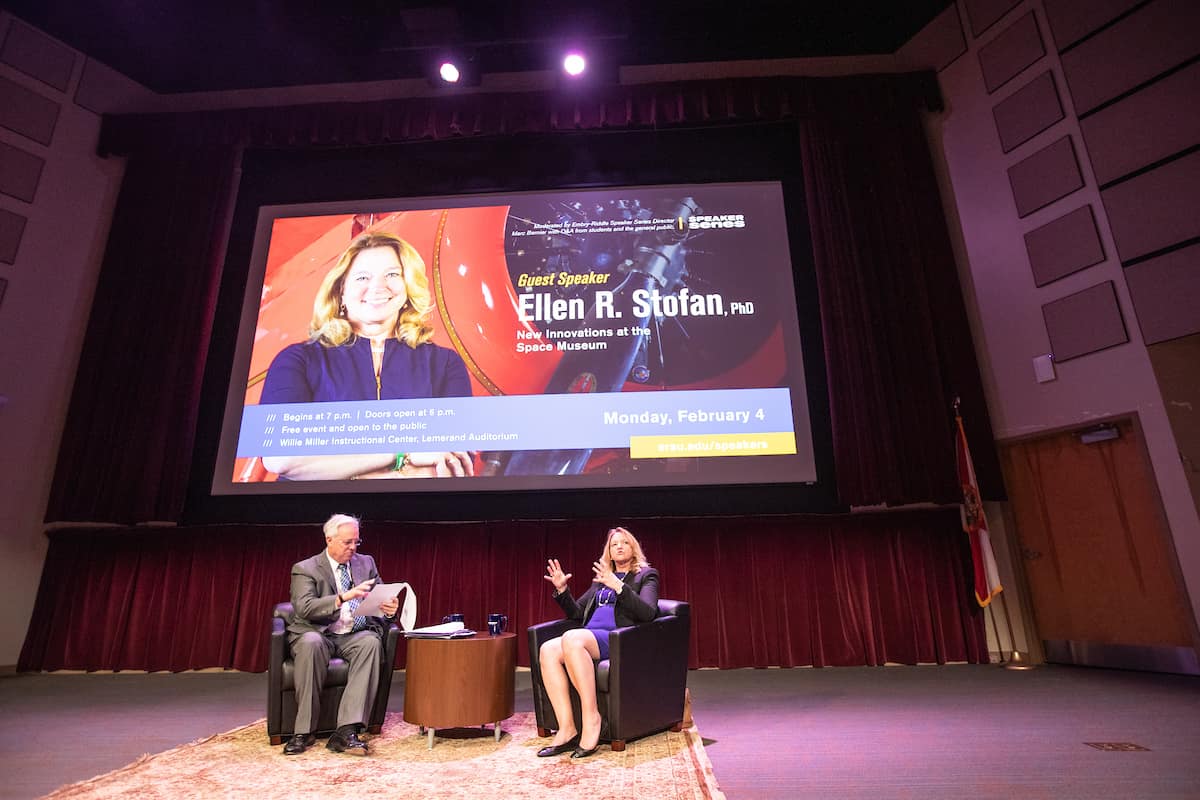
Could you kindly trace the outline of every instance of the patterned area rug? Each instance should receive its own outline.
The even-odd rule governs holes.
[[[400,714],[388,713],[382,735],[369,738],[370,756],[362,758],[326,751],[323,739],[301,756],[283,757],[280,746],[269,746],[263,720],[155,755],[146,755],[130,765],[98,777],[59,788],[45,797],[55,800],[93,798],[190,798],[243,797],[266,798],[342,797],[353,791],[357,797],[426,798],[528,797],[600,800],[637,797],[688,800],[724,800],[695,725],[679,733],[666,732],[628,743],[626,751],[617,753],[605,746],[591,759],[572,761],[568,756],[537,758],[536,751],[550,742],[537,736],[533,713],[521,712],[502,723],[503,737],[497,744],[491,730],[451,730],[436,739],[432,751],[417,727],[403,721]]]

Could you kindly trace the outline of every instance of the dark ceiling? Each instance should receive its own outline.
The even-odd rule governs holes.
[[[481,73],[550,69],[560,46],[571,41],[609,53],[619,65],[634,65],[892,53],[949,4],[951,0],[690,0],[517,0],[513,2],[465,0],[241,0],[0,0],[14,15],[156,91],[166,93],[425,77],[431,60],[450,46],[469,49]]]

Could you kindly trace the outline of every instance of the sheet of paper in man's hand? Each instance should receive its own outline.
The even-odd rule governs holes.
[[[395,598],[406,584],[402,583],[394,583],[388,584],[376,583],[354,611],[355,616],[382,616],[383,614],[380,608],[380,604]]]

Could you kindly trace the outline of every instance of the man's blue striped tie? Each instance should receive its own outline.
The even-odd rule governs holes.
[[[340,587],[342,592],[348,592],[351,588],[351,578],[348,565],[343,563],[339,565],[339,577]],[[365,616],[354,616],[353,621],[353,625],[351,633],[364,630],[368,624]],[[361,602],[361,598],[354,598],[349,601],[350,612],[353,613]]]

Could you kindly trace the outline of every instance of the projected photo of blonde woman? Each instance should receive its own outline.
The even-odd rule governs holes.
[[[452,349],[433,343],[434,328],[427,323],[432,304],[424,260],[413,246],[395,234],[376,231],[356,236],[322,280],[313,301],[307,341],[286,346],[272,359],[263,384],[260,404],[435,398],[469,396],[472,388],[464,360]],[[472,476],[473,460],[467,452],[410,452],[327,456],[282,456],[263,458],[263,466],[284,480],[322,480],[370,477]]]

